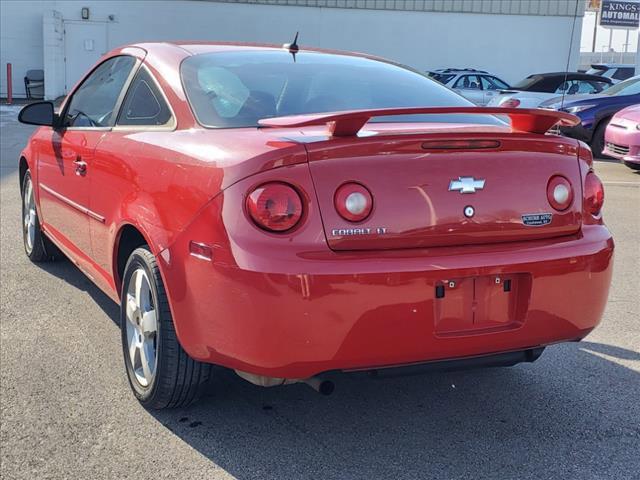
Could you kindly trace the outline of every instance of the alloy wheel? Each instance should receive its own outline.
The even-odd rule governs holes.
[[[31,180],[29,177],[24,185],[23,198],[23,229],[25,245],[29,255],[32,251],[35,243],[36,227],[37,218],[33,190],[33,185]]]
[[[157,314],[152,290],[146,271],[142,268],[138,268],[131,275],[127,289],[126,308],[126,329],[129,360],[137,381],[143,388],[151,385],[155,376],[157,367]]]

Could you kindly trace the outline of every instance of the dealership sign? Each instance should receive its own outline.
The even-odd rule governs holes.
[[[608,28],[638,28],[640,24],[640,2],[629,0],[602,0],[601,7],[600,26]]]

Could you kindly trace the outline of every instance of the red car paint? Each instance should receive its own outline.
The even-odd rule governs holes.
[[[43,126],[34,133],[22,155],[32,172],[42,229],[111,299],[119,300],[118,248],[125,227],[140,231],[158,260],[181,345],[192,358],[256,374],[288,378],[306,378],[324,371],[383,367],[517,350],[582,339],[598,324],[605,306],[612,273],[613,239],[600,218],[585,211],[582,185],[592,166],[589,148],[575,140],[537,133],[549,112],[517,112],[529,119],[521,127],[425,123],[417,124],[377,123],[364,126],[365,135],[352,135],[365,124],[347,126],[346,137],[326,128],[326,115],[315,115],[307,125],[293,128],[291,119],[265,121],[271,128],[205,129],[198,124],[188,104],[179,73],[180,62],[194,53],[275,48],[237,45],[143,44],[112,51],[107,57],[130,54],[146,65],[170,103],[176,120],[175,128],[158,130],[121,127],[103,130],[54,130]],[[246,210],[246,198],[255,188],[269,182],[286,182],[298,191],[305,205],[301,221],[288,233],[270,233],[257,226]],[[335,209],[334,194],[342,184],[352,181],[366,186],[373,198],[372,212],[359,224],[348,223]],[[571,205],[560,213],[548,205],[547,184],[556,174],[568,180],[574,190]],[[485,179],[487,187],[471,196],[448,190],[449,183],[461,175]],[[553,212],[553,222],[540,226],[523,225],[522,215]],[[477,213],[468,219],[462,212],[471,204]],[[444,298],[435,298],[436,287],[444,287]]]

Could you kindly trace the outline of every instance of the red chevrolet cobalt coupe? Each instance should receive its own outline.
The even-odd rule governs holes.
[[[110,52],[81,80],[55,114],[51,102],[36,103],[22,109],[20,121],[43,126],[34,133],[19,159],[25,250],[32,262],[51,260],[60,250],[121,306],[121,334],[126,370],[135,395],[148,409],[185,405],[195,398],[216,364],[235,370],[242,378],[264,387],[305,381],[326,394],[333,387],[322,372],[357,371],[388,372],[445,366],[506,365],[535,360],[548,344],[582,339],[598,324],[605,306],[611,276],[613,240],[602,219],[603,185],[593,171],[591,152],[582,142],[545,133],[557,124],[574,125],[577,117],[556,111],[475,107],[452,91],[417,72],[388,61],[353,54],[255,45],[157,43],[130,46]]]

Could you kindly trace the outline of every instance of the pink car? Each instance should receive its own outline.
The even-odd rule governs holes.
[[[640,170],[640,104],[636,104],[623,109],[613,116],[605,132],[605,146],[603,153],[612,157],[619,159],[627,166],[635,170]]]

